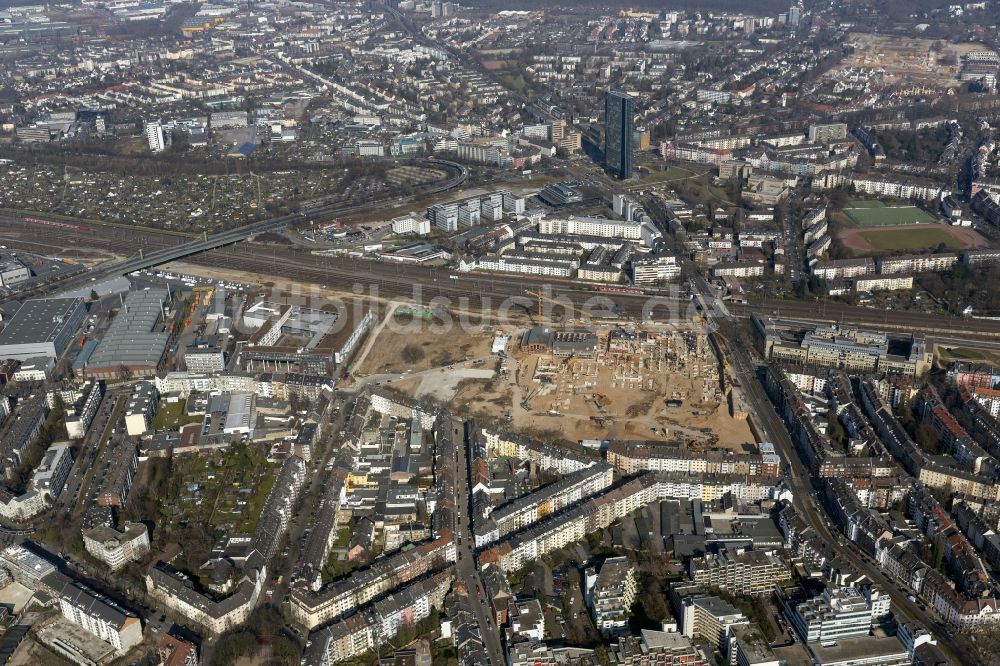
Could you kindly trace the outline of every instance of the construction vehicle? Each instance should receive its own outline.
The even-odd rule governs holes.
[[[526,410],[530,410],[530,402],[532,398],[537,392],[537,390],[532,390],[520,403],[521,407]]]

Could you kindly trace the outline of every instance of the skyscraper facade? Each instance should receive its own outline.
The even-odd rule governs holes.
[[[632,139],[634,126],[634,102],[627,93],[615,91],[608,91],[606,95],[606,121],[604,154],[605,158],[605,166],[608,172],[623,180],[632,176],[633,152]]]

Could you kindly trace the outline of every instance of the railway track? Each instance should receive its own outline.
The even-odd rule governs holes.
[[[306,283],[323,284],[349,291],[354,284],[377,286],[380,297],[411,298],[417,285],[422,298],[448,297],[454,306],[462,303],[475,310],[496,309],[505,299],[518,297],[523,309],[533,311],[536,300],[526,291],[549,285],[552,298],[568,297],[577,308],[589,298],[600,295],[617,305],[623,314],[639,317],[650,297],[624,294],[597,293],[570,280],[536,279],[527,276],[470,274],[451,280],[453,273],[446,269],[385,263],[364,259],[313,255],[293,248],[234,242],[230,245],[184,258],[187,263],[283,277]],[[876,310],[842,304],[784,300],[761,297],[746,305],[729,305],[734,314],[744,318],[755,312],[816,323],[835,323],[906,332],[916,332],[988,340],[1000,340],[1000,327],[993,321],[941,316],[929,317],[922,313]],[[141,230],[130,232],[116,227],[106,233],[92,231],[84,235],[59,228],[39,228],[15,219],[0,216],[0,232],[7,240],[7,245],[37,252],[59,254],[69,247],[86,246],[121,256],[131,254],[140,247],[150,252],[175,247],[184,240],[176,236]],[[678,315],[687,314],[687,300],[667,297],[663,301],[674,303]]]

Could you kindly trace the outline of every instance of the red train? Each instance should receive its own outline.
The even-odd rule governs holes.
[[[595,286],[596,291],[634,295],[644,295],[645,291],[642,288],[609,285],[599,285]]]
[[[90,228],[89,225],[64,222],[31,217],[25,217],[24,220],[29,223],[56,227],[64,229],[85,232],[89,232]]]

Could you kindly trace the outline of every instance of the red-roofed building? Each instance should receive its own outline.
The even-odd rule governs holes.
[[[161,638],[158,645],[158,651],[160,658],[160,666],[198,666],[199,662],[196,646],[189,642],[168,634],[164,634]]]

